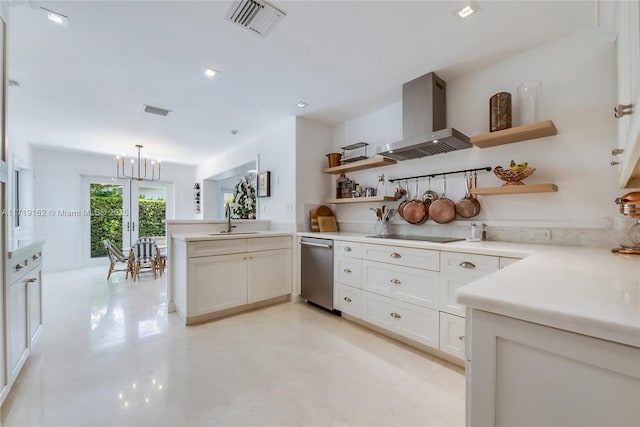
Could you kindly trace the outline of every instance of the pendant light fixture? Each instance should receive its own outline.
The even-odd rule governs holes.
[[[141,145],[136,145],[138,151],[137,155],[137,159],[131,158],[128,166],[124,155],[116,157],[117,171],[117,178],[133,180],[140,182],[145,181],[151,182],[160,180],[161,173],[160,160],[156,162],[155,160],[149,161],[146,156],[142,157],[141,149],[144,147]],[[150,172],[148,172],[148,166],[150,166]],[[127,173],[127,169],[130,169],[130,173]]]

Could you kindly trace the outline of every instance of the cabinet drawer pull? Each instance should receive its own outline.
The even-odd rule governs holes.
[[[460,267],[467,269],[473,269],[477,267],[473,264],[473,263],[465,261],[459,264]]]
[[[394,313],[390,313],[390,317],[391,316],[397,319],[401,319],[401,317],[398,313],[392,312]]]
[[[32,283],[37,281],[37,278],[31,278],[27,280],[26,279],[26,283]]]
[[[619,155],[623,153],[624,151],[625,150],[620,148],[616,148],[612,150],[611,154],[614,155]]]
[[[41,255],[36,254],[35,253],[32,257],[33,260],[37,260],[40,256]]]
[[[350,269],[346,268],[343,270],[345,273],[352,273],[352,271]]]
[[[352,302],[352,300],[348,297],[344,297],[344,300],[347,302]]]
[[[459,336],[458,339],[464,343],[465,341],[465,336],[463,335],[464,336]]]
[[[20,270],[25,267],[22,264],[18,263],[19,264],[16,264],[15,268],[16,270]]]
[[[350,252],[353,250],[349,247],[344,247],[344,251],[346,252]]]
[[[614,107],[614,114],[615,118],[620,118],[624,116],[625,115],[629,115],[633,113],[633,104],[629,104],[625,105],[621,104],[619,104]]]
[[[401,255],[398,253],[395,252],[390,254],[391,257],[397,259],[401,258]]]
[[[390,282],[395,285],[400,285],[401,283],[401,281],[397,279],[391,279]]]

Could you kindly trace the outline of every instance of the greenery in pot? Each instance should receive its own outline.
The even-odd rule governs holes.
[[[249,176],[245,176],[237,183],[234,189],[234,195],[233,200],[230,205],[232,218],[236,218],[256,219],[256,190],[253,182]]]

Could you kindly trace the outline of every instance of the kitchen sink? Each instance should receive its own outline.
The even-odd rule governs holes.
[[[207,233],[212,236],[225,235],[242,235],[252,234],[256,234],[260,233],[256,231],[238,232],[231,232],[221,231],[217,233]]]
[[[446,243],[465,240],[464,238],[447,237],[433,236],[405,235],[395,234],[391,234],[387,235],[381,235],[367,236],[365,237],[376,238],[392,239],[409,240],[424,241],[440,243]]]

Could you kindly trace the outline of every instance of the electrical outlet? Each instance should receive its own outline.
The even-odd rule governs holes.
[[[551,240],[551,230],[534,230],[530,231],[530,238],[533,240]]]

